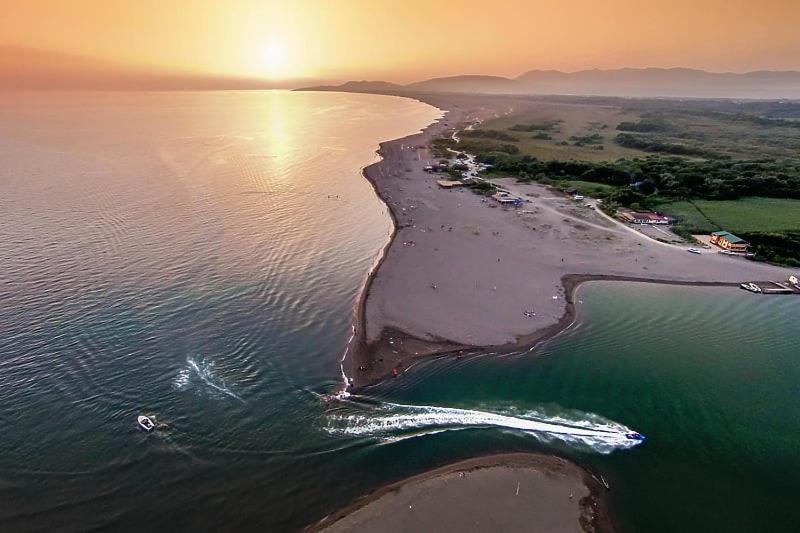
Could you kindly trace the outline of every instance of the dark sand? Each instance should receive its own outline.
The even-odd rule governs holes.
[[[557,457],[528,454],[505,454],[474,459],[454,464],[387,486],[370,496],[330,516],[312,529],[316,531],[339,532],[381,532],[440,531],[476,532],[495,531],[570,532],[613,530],[607,514],[603,498],[605,490],[594,478],[572,463]]]

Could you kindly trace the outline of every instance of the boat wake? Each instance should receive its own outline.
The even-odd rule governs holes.
[[[487,411],[430,406],[405,405],[382,402],[375,404],[360,402],[347,402],[347,406],[327,413],[325,429],[330,434],[361,437],[372,437],[388,443],[448,431],[471,429],[495,429],[525,433],[542,442],[553,443],[560,441],[574,447],[606,454],[618,449],[631,448],[643,442],[644,437],[623,425],[591,413],[561,410],[557,415],[547,414],[538,410],[520,411],[513,409]]]
[[[206,362],[204,358],[199,364],[193,357],[187,357],[187,366],[180,371],[176,376],[174,380],[175,388],[179,390],[185,390],[190,387],[195,378],[200,380],[210,391],[231,397],[245,403],[242,397],[233,392],[225,385],[224,381],[214,381],[213,368],[213,362]]]

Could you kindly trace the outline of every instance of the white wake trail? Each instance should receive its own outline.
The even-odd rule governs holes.
[[[182,370],[176,377],[174,382],[176,387],[180,390],[185,389],[189,384],[193,375],[198,377],[205,385],[216,391],[245,403],[243,398],[238,395],[225,386],[224,382],[217,383],[212,380],[213,363],[206,363],[204,359],[199,365],[192,357],[187,357],[187,367]]]
[[[590,413],[567,411],[557,416],[548,415],[538,411],[517,412],[513,410],[487,411],[431,406],[419,406],[388,403],[380,403],[368,412],[363,412],[363,405],[359,405],[361,412],[350,413],[334,412],[328,414],[325,430],[332,434],[374,437],[389,442],[393,442],[444,431],[485,428],[524,432],[544,442],[561,441],[574,446],[587,447],[599,453],[609,453],[614,450],[634,447],[643,441],[629,437],[635,432],[621,424]]]

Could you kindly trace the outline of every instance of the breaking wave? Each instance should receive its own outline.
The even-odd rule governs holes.
[[[327,413],[324,430],[331,434],[362,437],[373,437],[385,442],[392,442],[447,431],[494,428],[506,431],[523,432],[543,442],[552,443],[561,441],[571,446],[606,454],[618,449],[632,448],[642,442],[626,436],[634,431],[623,425],[595,414],[576,411],[563,411],[556,415],[550,415],[538,410],[519,411],[512,409],[489,411],[443,407],[406,405],[383,402],[372,404],[360,402],[348,402],[349,406]]]
[[[187,357],[187,365],[176,376],[174,380],[175,387],[179,390],[185,390],[190,387],[195,378],[205,385],[210,391],[231,397],[244,403],[244,399],[229,389],[222,380],[214,380],[213,368],[214,368],[213,362],[206,362],[204,358],[199,364],[193,357]]]

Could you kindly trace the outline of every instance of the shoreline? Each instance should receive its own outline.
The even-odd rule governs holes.
[[[385,333],[395,339],[402,339],[404,343],[414,345],[418,353],[405,353],[392,363],[403,372],[408,371],[417,363],[427,359],[453,357],[458,359],[471,356],[490,353],[494,355],[506,355],[516,352],[531,351],[567,330],[577,320],[577,313],[574,303],[576,291],[585,283],[598,282],[644,283],[670,286],[732,288],[736,288],[740,284],[733,282],[719,282],[685,281],[651,278],[641,278],[612,275],[593,275],[569,274],[562,277],[562,282],[565,292],[565,307],[563,315],[556,323],[542,327],[528,334],[520,336],[515,342],[497,345],[459,345],[446,340],[433,342],[415,337],[408,333],[397,330],[390,330]],[[381,383],[391,376],[390,372],[383,367],[367,381],[350,388],[351,392],[358,392]],[[361,361],[369,361],[369,345],[361,338],[355,337],[354,341],[361,352],[355,352],[362,357]]]
[[[463,304],[432,285],[433,291],[426,284],[427,279],[439,282],[443,277],[418,278],[433,269],[427,261],[440,248],[424,249],[423,239],[431,239],[436,246],[451,246],[444,261],[467,262],[474,257],[458,249],[459,244],[476,242],[472,238],[430,229],[449,219],[454,226],[464,218],[483,216],[482,223],[488,218],[508,225],[511,214],[503,209],[484,209],[486,200],[468,191],[441,192],[433,185],[434,177],[421,172],[422,153],[429,160],[434,158],[427,151],[427,142],[447,131],[460,129],[474,111],[474,103],[449,106],[447,97],[428,97],[402,96],[436,107],[443,116],[417,133],[381,143],[376,153],[380,159],[360,170],[386,208],[392,221],[392,232],[367,276],[356,303],[352,337],[341,360],[346,385],[341,394],[360,391],[402,374],[418,362],[434,358],[497,354],[532,350],[568,329],[577,320],[576,293],[581,284],[594,281],[614,281],[700,287],[737,287],[744,272],[769,270],[762,267],[721,262],[713,256],[697,269],[693,258],[675,255],[673,250],[655,250],[663,247],[637,244],[635,238],[598,223],[589,225],[613,234],[627,260],[627,266],[607,259],[618,250],[604,244],[584,247],[578,254],[562,250],[560,241],[552,238],[535,244],[542,264],[519,263],[519,257],[509,253],[513,265],[524,265],[520,274],[531,276],[546,293],[542,302],[542,291],[534,286],[530,297],[545,322],[531,321],[514,324],[522,334],[514,334],[510,342],[460,342],[440,333],[420,320],[397,323],[397,315],[414,315],[424,305],[448,306],[437,324],[456,320],[448,311]],[[319,531],[403,488],[466,468],[477,469],[493,466],[514,469],[522,458],[539,466],[556,463],[568,464],[579,472],[597,510],[593,523],[597,531],[613,531],[614,527],[602,486],[587,468],[552,455],[508,454],[480,457],[440,467],[381,487],[330,515],[308,529]],[[387,277],[386,270],[394,270],[388,280],[415,278],[417,288],[405,292],[378,282],[381,276]],[[487,319],[481,296],[474,296],[476,304],[471,307],[489,329],[503,320],[499,312]],[[548,222],[558,225],[567,214],[562,205],[543,204],[543,209],[556,213]],[[521,241],[504,225],[501,238],[492,241],[507,247]],[[394,304],[394,316],[369,301],[376,295]],[[583,242],[603,242],[607,232],[587,232]],[[461,200],[470,210],[455,211],[452,204]],[[641,274],[630,267],[641,259],[638,267],[649,272]],[[718,274],[720,265],[735,265],[723,274]],[[417,243],[401,247],[401,232],[406,245],[413,238]],[[534,240],[539,234],[528,234],[521,238]],[[536,199],[536,205],[544,194],[528,194]],[[431,211],[439,215],[438,219],[425,216]],[[557,282],[556,297],[553,291],[553,281]],[[499,255],[505,251],[491,250]],[[532,272],[523,271],[527,265]]]
[[[380,159],[360,169],[361,174],[369,183],[378,199],[384,204],[392,222],[392,230],[388,240],[381,249],[363,284],[356,303],[353,324],[353,334],[345,349],[341,364],[344,377],[344,392],[362,388],[365,384],[356,381],[359,367],[366,361],[369,348],[366,337],[366,327],[367,321],[366,304],[374,280],[387,258],[388,252],[396,240],[401,225],[389,199],[383,193],[372,172],[382,171],[382,166],[386,161],[384,151],[414,137],[418,137],[417,141],[427,141],[434,136],[431,130],[437,126],[448,126],[444,122],[451,114],[451,110],[443,109],[413,96],[389,95],[413,100],[434,107],[440,111],[442,116],[426,126],[420,131],[401,138],[381,142],[376,153]],[[447,341],[439,344],[431,343],[428,348],[432,351],[430,355],[447,346]],[[454,345],[451,349],[460,349]],[[388,377],[388,370],[383,377]],[[408,334],[397,332],[403,335]]]
[[[437,108],[443,115],[417,133],[381,143],[376,153],[381,158],[361,170],[392,219],[392,232],[365,281],[355,307],[354,334],[342,359],[346,390],[356,391],[402,374],[419,360],[432,357],[459,357],[487,352],[504,353],[528,350],[564,331],[574,320],[574,292],[579,284],[590,281],[619,281],[691,286],[736,286],[751,273],[770,269],[757,263],[722,262],[716,257],[704,257],[705,264],[656,242],[639,242],[636,236],[598,219],[584,235],[573,236],[578,224],[562,217],[585,221],[568,214],[567,197],[555,199],[561,203],[542,204],[542,209],[554,212],[545,222],[556,232],[569,233],[570,242],[564,242],[565,235],[538,243],[532,233],[520,234],[518,220],[509,220],[509,212],[503,209],[485,210],[486,200],[466,190],[442,192],[432,185],[437,176],[422,172],[422,158],[434,159],[426,147],[432,138],[460,129],[466,123],[499,113],[508,105],[505,99],[481,109],[482,99],[459,100],[457,96],[409,95],[402,96]],[[429,274],[432,288],[444,275],[466,285],[458,275],[435,263],[439,248],[455,240],[445,259],[455,264],[479,261],[484,251],[466,251],[458,245],[474,245],[475,239],[432,229],[439,225],[465,223],[469,221],[486,226],[496,224],[504,236],[487,245],[498,248],[491,252],[509,257],[516,262],[532,259],[509,250],[520,243],[535,247],[535,258],[541,265],[525,263],[530,272],[505,270],[495,274],[515,281],[520,287],[459,300],[459,294],[433,290],[418,278]],[[512,314],[514,292],[523,293],[527,290],[539,316],[532,322],[520,322],[519,314]],[[466,316],[461,337],[448,335],[450,325],[459,321],[450,315],[467,309],[475,316]],[[533,184],[527,189],[508,183],[503,184],[522,197],[525,190],[535,191],[527,196],[554,196],[553,191]],[[429,249],[400,246],[400,234],[414,245],[428,239]],[[488,298],[494,297],[496,308],[492,316],[480,309]],[[455,209],[454,201],[471,205],[469,211]],[[416,316],[436,307],[427,321]],[[612,234],[617,251],[604,243]],[[554,294],[553,284],[557,284],[552,301],[541,293]],[[528,286],[522,286],[521,276],[527,276]],[[383,286],[376,286],[378,278],[385,278]],[[516,237],[504,237],[513,228]],[[466,278],[484,275],[466,272]]]
[[[464,475],[484,470],[501,468],[514,471],[531,470],[544,474],[546,483],[551,485],[553,477],[559,475],[572,477],[579,480],[589,493],[577,502],[580,509],[580,524],[583,529],[600,533],[613,532],[616,528],[609,510],[607,495],[608,491],[590,470],[572,461],[556,455],[518,452],[495,454],[476,457],[444,465],[382,486],[373,492],[332,513],[304,530],[311,532],[319,532],[335,526],[339,522],[376,503],[384,497],[398,495],[402,489],[414,490],[422,483],[443,478],[451,474],[462,473]]]

